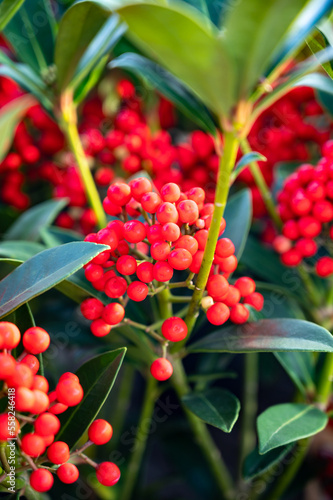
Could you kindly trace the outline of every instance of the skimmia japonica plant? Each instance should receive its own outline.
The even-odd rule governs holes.
[[[0,497],[7,498],[147,499],[192,498],[268,500],[333,497],[332,383],[333,379],[333,93],[332,0],[200,0],[0,0],[0,265]]]

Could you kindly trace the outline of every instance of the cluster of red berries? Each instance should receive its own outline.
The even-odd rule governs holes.
[[[318,154],[322,146],[330,137],[332,126],[331,121],[316,100],[313,89],[305,87],[300,87],[294,89],[275,103],[258,118],[251,131],[248,140],[253,151],[258,151],[266,157],[267,161],[258,163],[268,185],[272,186],[274,174],[274,167],[280,162],[289,162],[294,161],[309,162],[315,150]],[[266,208],[249,168],[245,168],[238,177],[238,181],[244,182],[251,188],[253,203],[253,212],[255,217],[260,217],[266,214]]]
[[[158,292],[160,287],[167,287],[177,270],[189,272],[188,285],[194,287],[192,281],[200,270],[213,214],[214,204],[205,203],[205,191],[199,187],[193,187],[184,194],[176,183],[165,184],[159,192],[153,190],[152,182],[144,177],[139,177],[127,183],[117,182],[110,185],[103,203],[106,214],[120,217],[112,221],[103,229],[86,237],[86,241],[108,245],[110,249],[105,251],[85,266],[85,275],[95,288],[114,301],[106,305],[96,298],[87,298],[81,305],[81,310],[84,317],[91,321],[91,331],[97,337],[109,334],[112,328],[124,320],[127,300],[142,301]],[[255,283],[249,278],[240,278],[234,285],[229,285],[227,279],[237,266],[234,244],[227,238],[222,238],[218,241],[210,277],[207,286],[208,297],[204,299],[203,307],[207,312],[208,321],[216,325],[221,325],[229,319],[235,323],[246,322],[250,314],[245,304],[249,304],[260,310],[263,304],[262,296],[255,291]],[[162,329],[162,335],[164,339],[176,342],[185,339],[187,332],[187,327],[181,318],[172,318],[172,329],[168,319]],[[220,235],[225,231],[226,224],[223,218],[220,228]],[[239,302],[244,296],[244,303]]]
[[[7,397],[7,410],[0,415],[0,442],[8,442],[14,439],[17,444],[20,460],[20,465],[25,469],[33,469],[30,478],[31,487],[39,492],[49,491],[53,484],[53,476],[49,468],[43,468],[43,462],[49,462],[60,466],[53,470],[61,481],[67,484],[75,482],[79,476],[79,472],[75,464],[68,462],[70,458],[75,456],[86,457],[77,450],[71,455],[68,444],[62,441],[55,441],[55,435],[59,432],[61,425],[57,415],[80,403],[84,394],[78,378],[75,374],[68,372],[61,376],[54,391],[49,392],[49,383],[45,377],[38,374],[39,368],[39,361],[36,355],[45,352],[50,344],[50,338],[48,333],[40,327],[30,327],[22,336],[23,352],[16,360],[10,352],[17,347],[21,340],[21,333],[15,324],[8,322],[0,322],[0,380],[2,384],[2,397]],[[96,420],[91,425],[88,432],[89,441],[83,446],[84,450],[91,444],[104,444],[110,440],[112,435],[112,426],[104,420]],[[117,466],[109,461],[99,464],[94,464],[98,481],[102,484],[110,486],[116,483],[120,477],[120,472]],[[33,431],[24,432],[23,428],[28,423],[33,425]],[[36,463],[32,459],[39,459]],[[88,463],[92,463],[87,457]],[[3,469],[8,470],[4,465]]]
[[[277,236],[273,241],[273,245],[276,251],[281,254],[281,260],[287,266],[298,266],[305,259],[315,259],[315,270],[318,276],[325,277],[333,274],[333,260],[328,253],[329,243],[333,238],[333,141],[327,141],[323,147],[323,156],[316,166],[305,164],[301,166],[285,180],[282,191],[278,194],[278,209],[283,222],[282,235]]]

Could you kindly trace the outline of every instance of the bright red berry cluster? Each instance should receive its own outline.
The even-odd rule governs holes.
[[[110,185],[103,203],[106,213],[119,219],[112,220],[104,229],[86,236],[86,240],[107,245],[111,248],[105,251],[85,266],[85,275],[96,290],[102,291],[113,301],[105,305],[97,298],[87,298],[81,305],[81,310],[84,317],[91,321],[91,331],[96,336],[105,336],[125,318],[125,307],[128,300],[143,301],[150,295],[154,295],[159,288],[167,287],[177,271],[188,271],[188,285],[194,286],[192,282],[200,270],[211,224],[214,205],[205,202],[205,191],[199,187],[193,187],[184,194],[176,183],[169,183],[162,186],[159,193],[153,189],[152,183],[146,177],[138,177],[128,183],[116,182]],[[262,296],[255,292],[255,283],[249,278],[242,278],[236,282],[235,286],[229,284],[227,280],[229,276],[237,267],[234,244],[228,238],[222,238],[218,241],[210,277],[207,286],[210,303],[206,316],[211,323],[221,325],[229,318],[236,323],[242,323],[248,320],[249,312],[244,304],[250,304],[260,311],[263,301]],[[170,318],[162,325],[162,335],[165,340],[175,342],[183,340],[187,334],[187,328],[182,318]],[[172,371],[166,359],[161,359],[152,366],[152,374],[162,381]],[[221,236],[226,224],[223,218],[220,229]],[[244,303],[239,302],[244,296]]]
[[[22,335],[23,352],[16,360],[11,353],[13,349],[17,348],[21,340],[21,333],[15,324],[7,322],[0,322],[0,380],[2,384],[2,395],[8,399],[7,411],[0,415],[0,441],[9,441],[16,438],[18,454],[22,467],[33,468],[30,478],[31,487],[39,492],[46,492],[53,486],[53,476],[50,470],[43,468],[43,462],[50,462],[60,467],[53,470],[61,481],[67,484],[75,482],[79,476],[79,471],[74,463],[68,463],[69,459],[74,460],[79,451],[71,453],[68,444],[62,441],[55,441],[55,436],[59,432],[61,425],[57,415],[66,411],[68,407],[78,406],[83,397],[83,390],[78,378],[75,374],[68,372],[62,375],[53,391],[49,392],[49,383],[45,377],[38,374],[39,368],[39,361],[36,355],[43,353],[48,349],[50,342],[49,334],[40,327],[31,327]],[[111,425],[104,420],[95,420],[90,426],[88,433],[89,439],[84,448],[93,443],[99,445],[107,443],[111,438],[113,433]],[[120,477],[120,471],[115,464],[108,462],[100,464],[95,464],[97,478],[101,484],[110,486],[116,483]],[[34,427],[26,432],[21,430],[27,422]],[[26,456],[30,457],[30,465],[26,466]],[[32,461],[38,458],[38,464]]]
[[[285,180],[282,191],[278,195],[278,206],[280,215],[283,222],[282,235],[277,236],[273,243],[275,250],[280,253],[282,262],[287,266],[297,266],[302,263],[304,259],[312,259],[307,261],[310,264],[315,261],[315,271],[321,278],[333,274],[333,259],[328,252],[327,244],[333,237],[333,141],[327,141],[323,147],[323,156],[315,167],[309,164],[302,165]]]

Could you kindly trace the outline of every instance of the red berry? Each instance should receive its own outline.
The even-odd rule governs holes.
[[[206,288],[209,295],[209,296],[213,297],[217,301],[221,300],[225,297],[228,292],[229,288],[229,284],[225,277],[221,275],[212,275],[208,280]]]
[[[127,283],[125,279],[121,277],[116,276],[106,281],[104,288],[104,291],[107,296],[114,299],[118,298],[122,296],[126,293],[127,287]]]
[[[189,251],[189,252],[193,257],[199,249],[197,240],[193,237],[189,235],[184,235],[179,238],[175,243],[175,248],[183,248]]]
[[[32,389],[35,390],[39,390],[46,393],[49,391],[49,385],[47,379],[43,376],[39,375],[35,375],[33,381]]]
[[[281,255],[281,260],[283,264],[289,267],[291,267],[298,266],[302,261],[302,254],[296,248],[292,248],[286,252]]]
[[[108,188],[107,195],[110,202],[116,205],[123,206],[127,204],[130,200],[132,195],[131,194],[131,190],[130,186],[125,183],[118,182],[113,184]]]
[[[32,407],[29,411],[34,414],[39,414],[44,412],[48,409],[50,402],[48,396],[48,395],[43,392],[42,391],[33,389],[34,398],[34,402]]]
[[[255,283],[251,278],[247,277],[242,277],[238,279],[237,279],[235,283],[235,287],[239,289],[242,297],[246,297],[248,295],[252,294],[255,290]]]
[[[180,189],[178,185],[174,183],[168,183],[163,186],[161,190],[161,195],[164,202],[169,202],[173,203],[178,201],[179,198],[181,193]]]
[[[87,319],[90,320],[94,320],[100,318],[104,307],[103,303],[99,300],[95,298],[87,298],[82,302],[80,307],[82,315]]]
[[[19,387],[16,389],[15,398],[16,396],[15,404],[16,410],[20,412],[30,412],[34,405],[35,401],[35,396],[33,391],[25,387]]]
[[[179,216],[176,208],[172,203],[168,202],[165,202],[161,204],[157,210],[156,215],[158,222],[163,225],[164,224],[170,222],[177,223]]]
[[[29,354],[28,354],[19,362],[26,365],[31,369],[31,370],[34,375],[38,372],[40,364],[38,359],[36,356]]]
[[[317,252],[317,245],[315,241],[313,239],[301,238],[296,243],[295,248],[300,252],[302,256],[308,258],[314,256]]]
[[[70,379],[66,379],[58,382],[56,389],[56,394],[58,402],[59,402],[70,407],[75,406],[80,403],[84,395],[83,390],[80,384]]]
[[[136,273],[137,277],[143,282],[145,283],[149,283],[153,281],[154,277],[153,276],[153,272],[154,266],[152,263],[148,262],[142,262],[137,268]]]
[[[131,220],[133,221],[126,222],[123,227],[124,237],[128,242],[133,243],[137,243],[143,241],[146,236],[146,229],[143,223],[139,221],[137,221]]]
[[[119,242],[117,234],[113,229],[108,228],[104,228],[97,233],[97,243],[107,245],[109,246],[111,251],[115,251],[117,248]],[[100,262],[96,262],[96,259],[99,260],[101,259],[101,254],[94,259],[95,264]],[[108,253],[106,253],[106,258],[103,257],[103,261],[102,263],[108,260]]]
[[[74,464],[70,463],[65,463],[60,466],[57,470],[57,475],[60,481],[61,481],[66,484],[71,484],[75,482],[79,477],[79,472],[77,468]]]
[[[332,273],[333,275],[333,259],[329,257],[322,257],[317,261],[316,266],[316,271],[319,277],[326,277],[331,275]]]
[[[127,292],[128,296],[131,300],[139,302],[144,300],[147,296],[149,291],[148,286],[140,281],[133,281],[128,287]]]
[[[45,445],[44,441],[41,436],[31,433],[27,433],[29,434],[24,435],[21,440],[21,450],[28,455],[32,457],[37,457],[41,455],[45,450]]]
[[[47,456],[50,462],[54,463],[55,464],[62,464],[68,461],[70,457],[70,452],[67,443],[60,441],[56,441],[50,445],[47,451]]]
[[[230,257],[223,259],[219,262],[220,269],[222,272],[231,273],[235,271],[237,267],[238,263],[236,256],[232,255]]]
[[[230,307],[236,304],[240,301],[241,297],[241,295],[239,289],[232,285],[230,285],[226,296],[224,297],[223,298],[223,303]]]
[[[97,337],[101,337],[105,336],[109,334],[112,328],[112,326],[104,321],[103,319],[97,319],[92,322],[90,326],[91,331],[93,335]]]
[[[148,192],[150,193],[147,193],[142,196],[140,201],[143,209],[144,210],[149,213],[153,214],[155,213],[162,202],[161,198],[158,194],[153,192]]]
[[[15,365],[15,370],[13,375],[7,378],[6,382],[9,388],[10,387],[17,387],[22,386],[26,387],[31,388],[33,384],[33,374],[31,370],[28,366],[24,364],[19,363]]]
[[[174,223],[170,222],[171,223],[167,223],[162,226],[162,232],[163,238],[167,241],[175,242],[179,239],[181,232],[180,234],[180,229],[178,225]]]
[[[187,269],[191,266],[193,258],[189,251],[183,248],[177,248],[171,252],[168,258],[168,262],[174,269],[179,270],[183,270]]]
[[[172,376],[173,370],[172,364],[166,359],[164,358],[157,358],[152,364],[150,368],[151,375],[156,379],[160,381],[164,381],[168,379]]]
[[[180,221],[184,223],[192,224],[198,219],[199,215],[198,205],[192,200],[185,200],[180,202],[177,206]]]
[[[325,223],[329,222],[333,220],[333,204],[326,200],[321,200],[319,201],[318,201],[314,204],[312,212],[314,217],[320,222]]]
[[[96,470],[96,476],[99,483],[105,486],[113,486],[119,481],[120,477],[120,471],[117,465],[113,463],[109,462],[103,462],[99,464]]]
[[[102,315],[102,319],[107,323],[110,325],[116,325],[122,321],[125,315],[125,310],[123,306],[120,304],[115,302],[109,304],[105,307]]]
[[[220,302],[217,302],[211,306],[207,311],[207,318],[209,322],[215,325],[221,325],[225,323],[229,318],[230,314],[230,310],[229,309],[225,304]]]
[[[162,282],[166,282],[172,279],[173,273],[173,269],[170,265],[169,263],[160,261],[154,265],[153,270],[153,277],[158,281]]]
[[[155,260],[163,261],[167,259],[170,253],[170,247],[168,243],[163,241],[159,241],[154,243],[151,245],[150,253],[151,251],[151,257]]]
[[[88,436],[90,441],[97,445],[102,445],[107,443],[111,439],[113,432],[112,426],[106,421],[102,419],[96,419],[90,426],[88,432]]]
[[[2,353],[0,353],[0,380],[4,380],[13,375],[15,371],[16,363],[15,358],[12,356],[8,354]]]
[[[186,323],[180,318],[176,317],[172,317],[165,320],[161,328],[162,334],[166,339],[173,342],[177,342],[182,340],[186,338],[188,331]]]
[[[239,303],[232,307],[230,311],[230,320],[234,323],[238,324],[242,324],[246,322],[248,320],[249,316],[249,311],[244,305]]]
[[[26,351],[32,354],[38,354],[46,351],[49,346],[50,342],[50,337],[48,333],[44,329],[37,327],[31,327],[24,333],[23,338],[23,344]]]
[[[6,349],[10,350],[15,348],[19,344],[21,337],[20,331],[15,324],[8,322],[1,321],[0,324],[0,349]]]
[[[48,491],[52,488],[54,481],[52,473],[48,470],[44,469],[37,469],[32,472],[30,476],[30,484],[33,489],[38,492],[42,493]]]
[[[223,258],[227,258],[234,254],[235,250],[234,244],[233,243],[230,239],[226,238],[222,238],[218,240],[217,245],[215,250],[215,254],[219,257]]]
[[[123,275],[131,275],[135,273],[137,268],[137,263],[134,257],[127,255],[123,255],[125,256],[122,256],[118,259],[116,264],[116,268],[119,273]]]
[[[100,265],[94,264],[88,264],[85,269],[85,276],[88,281],[93,282],[97,281],[102,278],[103,274],[103,269]]]
[[[35,431],[38,435],[43,436],[53,435],[57,434],[60,429],[60,422],[58,418],[54,414],[46,412],[39,416],[36,420],[34,424]]]
[[[149,179],[148,179],[144,177],[139,177],[129,182],[129,187],[130,185],[132,195],[134,199],[140,202],[143,195],[152,191],[152,185]]]
[[[253,292],[245,297],[244,300],[244,304],[246,304],[250,305],[256,309],[257,311],[261,311],[263,307],[264,303],[264,298],[261,294],[257,292]]]
[[[0,441],[7,441],[7,439],[12,439],[12,438],[17,436],[20,430],[20,425],[17,419],[11,415],[7,413],[3,413],[1,414],[0,415]]]

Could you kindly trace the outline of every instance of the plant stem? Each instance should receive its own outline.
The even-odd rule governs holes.
[[[234,166],[240,141],[234,132],[225,132],[224,137],[224,150],[221,156],[218,176],[216,190],[213,217],[209,231],[208,238],[204,253],[201,267],[197,279],[193,295],[185,321],[187,325],[189,334],[187,340],[193,329],[198,315],[200,304],[210,272],[214,257],[215,250],[219,235],[220,226],[227,200],[229,191],[229,180],[231,172]],[[174,352],[179,350],[184,346],[184,342],[178,342]]]
[[[66,93],[62,96],[61,109],[61,125],[69,146],[75,158],[82,181],[84,185],[86,194],[90,205],[96,216],[97,224],[100,229],[105,227],[107,224],[106,216],[102,205],[101,200],[92,175],[87,158],[84,151],[77,127],[77,112],[70,93]]]
[[[157,381],[149,375],[147,383],[142,408],[137,430],[136,439],[127,471],[126,480],[124,483],[124,487],[119,500],[130,500],[132,496],[137,480],[149,433],[149,426],[147,425],[151,420],[155,404],[155,393],[157,386]]]
[[[0,445],[0,458],[2,466],[2,467],[7,474],[10,472],[10,467],[8,463],[6,452],[6,442]]]
[[[216,446],[205,424],[192,413],[185,408],[183,408],[198,445],[206,459],[221,494],[221,499],[229,499],[233,498],[233,482],[228,470],[222,459],[220,452]],[[174,369],[173,376],[171,380],[174,388],[177,394],[180,399],[190,391],[190,388],[187,382],[185,372],[181,360],[174,360],[173,365]]]
[[[321,405],[324,410],[327,406],[329,404],[331,393],[333,377],[333,353],[328,353],[325,355],[325,359],[320,375],[317,388],[317,394],[316,401]]]
[[[252,161],[249,166],[256,185],[259,190],[265,204],[267,211],[277,227],[281,228],[282,224],[281,220],[277,212],[271,192],[268,186],[259,166],[257,162]],[[247,138],[242,138],[240,142],[241,148],[244,154],[248,154],[252,151]]]
[[[242,463],[246,456],[251,452],[255,445],[255,423],[257,411],[258,374],[258,370],[259,354],[254,352],[252,353],[248,353],[244,355],[243,393],[242,404],[241,436],[240,447],[240,459],[239,468],[241,474]]]

